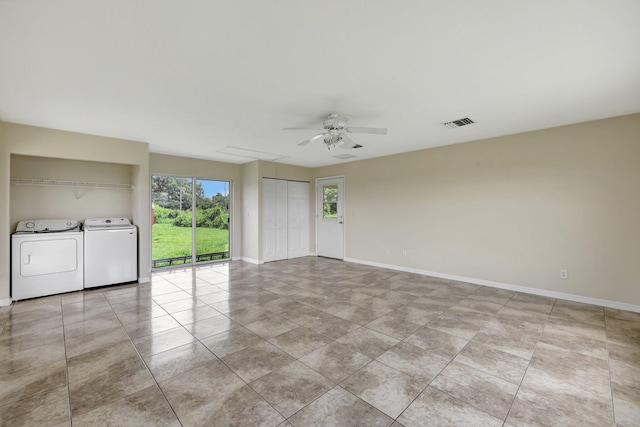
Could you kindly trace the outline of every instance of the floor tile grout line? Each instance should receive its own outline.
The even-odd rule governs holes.
[[[279,411],[263,396],[256,390],[250,384],[268,375],[273,372],[274,372],[281,368],[279,368],[258,378],[257,378],[250,382],[249,383],[246,381],[241,377],[229,366],[220,358],[212,351],[197,338],[194,335],[194,338],[206,348],[215,357],[222,363],[232,372],[237,376],[241,379],[240,380],[244,382],[246,386],[250,388],[256,393],[268,404],[279,414],[283,417],[283,419],[289,421],[287,420],[297,413],[309,405],[314,401],[318,399],[323,396],[326,392],[318,396],[311,402],[301,408],[289,417],[286,417]],[[279,350],[284,352],[294,359],[294,361],[301,363],[299,359],[288,353],[285,350],[281,349],[268,341],[268,339],[261,336],[260,337],[261,339],[279,349]],[[334,386],[332,389],[336,386],[338,386],[338,384],[333,383],[334,382],[327,378],[325,376],[318,372],[314,371],[320,375],[324,378],[331,382]],[[292,322],[297,324],[300,327],[305,327],[299,323],[292,321]],[[233,320],[225,314],[221,313],[222,314],[226,316],[231,320]],[[311,369],[314,370],[313,369],[307,366],[307,368]],[[246,325],[241,325],[242,328]],[[207,338],[209,337],[203,337],[204,338],[202,339]],[[334,340],[330,342],[335,342],[335,340]],[[329,343],[324,346],[331,344]],[[231,312],[227,313],[230,314]],[[285,331],[283,334],[286,333]],[[302,364],[305,366],[307,365]],[[276,314],[275,312],[274,315]],[[238,350],[241,351],[243,350]]]
[[[397,417],[393,418],[393,421],[399,423],[399,419],[402,415],[422,394],[440,374],[445,368],[448,364],[447,362],[447,365],[438,371],[438,373],[431,378],[418,394],[410,401],[408,405],[406,405],[404,409],[399,413]],[[388,365],[383,362],[378,362],[386,365],[384,366],[388,366]],[[394,368],[389,366],[390,368]],[[373,359],[376,360],[378,359]]]
[[[194,338],[194,339],[200,344],[216,358],[216,360],[223,364],[227,369],[235,375],[248,387],[261,397],[265,402],[271,406],[273,410],[277,412],[284,420],[287,420],[287,417],[286,417],[279,411],[265,398],[257,391],[243,378],[235,372],[236,371],[229,366],[219,357],[201,341],[201,339],[192,334],[187,330]],[[173,408],[170,404],[167,398],[167,402],[176,416],[177,419],[180,420],[179,419]],[[206,406],[206,404],[196,408],[192,411],[190,413],[195,411],[205,406]],[[158,385],[158,386],[163,394],[164,396],[164,392],[157,382],[154,375],[154,379]],[[222,315],[226,317],[231,321],[233,321],[226,314],[222,313],[219,313]],[[194,369],[197,369],[199,366],[189,369],[187,372]],[[173,318],[177,321],[172,315],[172,313],[167,313]],[[265,342],[268,342],[265,338],[261,337]],[[211,337],[209,336],[201,338],[204,339]],[[143,361],[145,364],[146,367],[146,360],[145,362],[143,358]],[[217,335],[216,333],[210,336],[212,336]],[[166,351],[170,351],[173,349],[168,349],[170,350],[166,350]],[[244,328],[244,325],[239,326]],[[170,378],[165,380],[166,381],[170,380]],[[263,377],[267,375],[269,374],[265,374]],[[258,378],[253,381],[260,379]],[[222,333],[225,331],[221,332]],[[238,350],[241,351],[243,350]],[[172,377],[173,378],[176,376]],[[166,400],[166,395],[165,398]]]
[[[366,405],[371,407],[378,411],[386,416],[392,420],[389,426],[392,425],[395,420],[393,417],[391,417],[375,406],[367,402],[358,396],[352,393],[348,390],[341,386],[340,383],[335,383],[334,384],[332,380],[333,386],[329,390],[323,393],[315,398],[304,406],[299,409],[290,416],[285,418],[289,423],[291,418],[292,418],[297,414],[305,409],[315,402],[320,399],[332,390],[339,388],[345,392],[351,395]]]
[[[265,376],[263,376],[255,380],[254,380],[250,383],[246,383],[246,386],[250,388],[252,390],[259,396],[268,404],[269,404],[274,411],[275,411],[286,421],[298,412],[305,408],[308,404],[302,407],[289,417],[287,417],[283,414],[265,397],[257,390],[250,384],[252,383],[264,377]],[[322,396],[327,393],[325,392],[318,396],[314,400],[314,401]],[[278,425],[281,424],[280,422]],[[271,371],[274,372],[276,371]]]
[[[135,351],[139,358],[143,364],[146,370],[153,380],[157,388],[162,395],[165,401],[178,421],[182,425],[175,410],[171,404],[166,396],[165,392],[161,388],[159,383],[149,368],[146,362],[140,353],[126,329],[122,321],[117,315],[110,301],[105,297],[107,300],[123,330],[127,336],[131,345]],[[129,395],[123,397],[122,400],[142,390],[142,389],[129,394]]]
[[[281,413],[263,396],[256,390],[250,384],[270,374],[269,372],[261,377],[255,379],[250,383],[245,383],[253,390],[272,406],[284,419],[288,421],[292,417],[315,401],[324,396],[327,392],[321,394],[298,410],[293,414],[289,417],[286,417]],[[301,358],[297,358],[289,353],[288,353],[283,349],[278,348],[280,347],[273,345],[286,353],[290,356],[294,358],[294,361],[301,363],[308,368],[312,370],[324,378],[325,378],[333,384],[333,386],[331,389],[335,388],[336,386],[340,387],[344,390],[339,384],[340,383],[335,383],[331,380],[326,377],[321,373],[316,371],[299,360]],[[333,343],[337,342],[337,340],[330,340],[332,341],[314,350],[315,351],[327,346]],[[299,327],[307,327],[303,325],[294,321],[291,322],[296,323]],[[363,401],[366,404],[371,406],[375,408],[375,406]],[[260,337],[267,342],[269,342],[267,338]],[[357,396],[355,396],[358,400],[363,400]],[[225,365],[234,372],[236,372],[232,369],[225,364]],[[368,364],[375,359],[371,359],[367,364]],[[310,306],[314,309],[318,310],[316,307]],[[271,373],[276,371],[281,368],[279,368],[271,372]],[[377,407],[376,410],[380,411]],[[304,303],[300,304],[308,305]],[[288,332],[284,332],[282,335]],[[349,376],[343,380],[346,380]],[[331,315],[331,313],[326,313]],[[302,356],[303,358],[306,354]],[[325,312],[323,310],[319,310]],[[356,370],[356,372],[358,371],[360,370]],[[243,381],[245,380],[241,378]],[[344,391],[348,392],[347,390]],[[312,352],[308,353],[309,354]]]
[[[368,362],[367,365],[364,366],[367,366],[369,363],[371,363],[372,360],[375,360],[375,358]],[[302,327],[303,325],[301,325],[299,323],[297,323],[300,326]],[[263,337],[262,338],[265,339],[268,342],[268,340]],[[336,342],[336,340],[333,340],[333,342]],[[313,308],[318,309],[316,307],[313,307]],[[329,314],[332,315],[332,313],[328,313]],[[324,312],[323,310],[319,310]],[[380,317],[384,316],[384,315],[382,315]],[[366,328],[370,330],[372,329]],[[358,372],[359,370],[355,371]],[[264,376],[269,375],[267,374]],[[377,331],[374,331],[374,332],[377,332]],[[171,314],[171,313],[168,313]],[[296,323],[296,322],[293,322]],[[322,375],[322,374],[319,374]],[[232,370],[232,371],[234,371]],[[349,378],[347,377],[347,378]],[[274,409],[276,409],[274,408]],[[326,313],[326,312],[325,312]],[[228,317],[228,316],[227,316]],[[379,318],[379,317],[378,317]],[[486,323],[486,322],[485,322]],[[286,332],[285,333],[286,333]],[[195,337],[194,338],[195,338]],[[394,338],[395,339],[395,338]],[[327,344],[328,345],[328,344]],[[297,359],[296,359],[297,360]],[[226,365],[226,364],[225,364]],[[230,367],[229,367],[230,368]],[[362,368],[361,368],[362,369]],[[324,376],[323,376],[324,377]],[[346,380],[346,379],[345,379]],[[426,387],[425,387],[426,388]],[[255,390],[254,390],[255,391]]]
[[[532,352],[528,362],[524,373],[518,385],[516,392],[513,397],[510,405],[505,416],[504,422],[505,424],[507,419],[508,419],[516,399],[516,398],[522,387],[522,383],[523,383],[532,361],[536,351],[540,338],[544,333],[554,308],[557,302],[555,298],[552,307],[547,316],[543,327],[537,338]]]
[[[538,335],[538,339],[536,340],[536,344],[534,347],[534,354],[539,345],[541,339],[540,336],[544,334],[544,332],[548,326],[549,324],[549,320],[552,316],[551,315],[553,312],[553,308],[557,303],[559,301],[555,300],[552,306],[552,311],[547,314],[545,322],[545,326],[543,327],[541,331]],[[612,389],[611,386],[612,377],[611,374],[611,359],[609,356],[609,348],[610,344],[609,339],[609,335],[607,332],[605,342],[606,340],[607,356],[609,372],[609,379],[610,389]],[[532,358],[529,358],[529,361],[525,370],[525,373],[520,381],[520,385],[518,385],[518,390],[516,391],[516,395],[514,395],[514,398],[511,403],[511,405],[512,407],[515,400],[515,397],[520,389],[524,379],[527,371],[531,365],[532,361]],[[449,365],[457,356],[460,352],[457,353],[457,354],[453,356],[453,357],[448,363],[445,367]],[[463,297],[463,299],[469,298],[473,293],[463,296],[461,296],[459,297]],[[263,290],[262,285],[260,285],[255,288],[257,290]],[[327,313],[331,315],[336,315],[333,313],[329,312],[322,310],[321,309],[322,312]],[[118,316],[119,321],[121,326],[125,326],[124,325]],[[508,416],[508,414],[511,410],[511,407],[510,407],[506,417],[505,416],[505,421]],[[472,337],[471,340],[469,340],[465,346],[469,344],[473,339]],[[442,371],[441,369],[440,372],[433,378],[436,378]],[[404,303],[400,303],[401,305],[405,306],[408,304]],[[66,343],[65,345],[65,360],[66,358]],[[508,301],[507,302],[513,299],[513,294]],[[195,341],[201,342],[199,339],[195,338]],[[287,353],[287,351],[283,349],[279,349],[286,353]],[[130,336],[127,332],[128,338],[129,336],[130,341],[132,341]],[[167,314],[172,316],[173,318],[173,314],[171,313],[167,313]],[[605,329],[607,329],[607,324],[605,321]],[[68,379],[68,364],[67,366],[67,377]],[[146,367],[146,363],[142,357],[143,362],[145,365]],[[298,360],[295,356],[291,356],[296,360]],[[69,382],[67,379],[67,388],[68,388]],[[305,326],[303,325],[301,325],[296,322],[293,322],[301,326]],[[106,300],[110,303],[112,302],[108,299]],[[316,307],[315,307],[311,306],[315,309],[319,309]],[[364,328],[365,327],[370,330],[365,324]],[[228,314],[225,314],[225,316],[229,317]],[[476,336],[478,332],[477,331],[475,336],[474,334],[474,338]],[[425,327],[427,325],[422,325],[422,327]],[[66,334],[65,336],[65,344],[66,342]],[[391,291],[389,290],[387,290],[387,293]],[[140,357],[141,357],[139,353],[138,351],[139,358]],[[244,380],[242,381],[246,384],[247,384]],[[256,277],[258,277],[258,275],[253,276]],[[64,323],[63,325],[63,331],[64,329]],[[380,333],[382,332],[376,331],[374,331]],[[283,314],[281,313],[275,313],[278,314]],[[211,352],[212,352],[210,349],[208,350]],[[331,341],[334,342],[335,342],[335,340]],[[154,378],[155,381],[155,377],[151,376]],[[113,307],[111,307],[112,309],[113,311]],[[606,321],[606,317],[605,315],[605,319]],[[375,358],[372,360],[376,360]],[[147,365],[147,369],[148,371],[148,367]],[[439,287],[442,288],[443,286]],[[370,362],[367,363],[371,363],[371,360]],[[183,325],[182,325],[183,327],[185,326]],[[362,325],[359,326],[362,327]],[[261,338],[265,339],[262,337],[261,337]],[[433,381],[433,380],[434,379],[430,380]],[[410,403],[409,407],[411,405]],[[223,314],[225,313],[220,313]],[[156,383],[157,385],[157,380]],[[612,407],[613,409],[613,404]]]
[[[431,379],[418,395],[405,407],[395,419],[396,422],[400,423],[399,419],[420,396],[426,389],[430,387],[433,382],[454,360],[473,340],[480,332],[479,329],[470,340],[448,361],[446,365],[442,367],[438,373],[431,378]],[[435,389],[445,394],[458,401],[462,402],[462,401],[454,396],[452,396],[448,393],[437,388]],[[485,413],[487,413],[474,405],[469,405]],[[430,323],[428,322],[423,326],[426,327]],[[486,321],[484,325],[485,325],[490,321]],[[488,415],[492,416],[491,414],[487,414]],[[408,343],[406,344],[413,345]],[[446,311],[442,312],[445,313]]]
[[[216,354],[197,338],[194,336],[197,342],[210,352],[216,359],[218,361],[224,365],[231,372],[241,380],[246,386],[250,388],[256,393],[268,404],[279,414],[286,420],[287,418],[282,415],[272,404],[255,390],[251,386],[247,381],[243,378],[224,361],[219,357]],[[196,411],[208,404],[204,404],[189,413]],[[189,369],[191,370],[196,369],[200,367],[200,366]],[[233,392],[243,387],[245,386],[241,386]],[[209,338],[205,337],[203,338]]]
[[[614,425],[616,422],[616,406],[614,397],[613,386],[611,363],[611,359],[609,349],[609,340],[608,325],[606,313],[603,308],[605,324],[605,345],[607,357],[607,364],[609,375],[609,383],[611,395],[612,418]]]
[[[478,330],[470,340],[453,356],[451,358],[447,364],[440,369],[437,374],[432,377],[425,386],[409,403],[400,413],[397,417],[395,417],[394,421],[400,423],[398,420],[402,415],[424,392],[431,384],[449,365],[460,353],[473,339],[478,334],[480,330]],[[444,393],[448,395],[454,399],[460,401],[460,400],[443,391],[438,389],[439,391]],[[413,345],[405,341],[406,337],[398,342],[404,342],[410,345]],[[434,319],[444,314],[448,310],[445,310],[438,316],[434,318]],[[427,322],[427,323],[421,327],[424,328],[431,322]],[[490,321],[490,319],[483,324],[483,327]],[[378,362],[387,366],[384,362]],[[465,298],[469,298],[468,294]],[[396,369],[390,366],[389,366],[391,368]],[[442,286],[438,288],[439,290]],[[479,408],[475,408],[479,410]],[[482,412],[486,412],[481,410]],[[474,405],[469,405],[472,406]]]
[[[62,299],[60,299],[60,307],[62,319],[62,326],[63,340],[65,363],[66,385],[67,390],[68,412],[68,417],[70,425],[73,426],[73,421],[71,403],[70,379],[69,370],[69,361],[67,353],[66,338],[66,333],[64,325],[64,315],[63,308]]]
[[[182,328],[186,330],[195,340],[189,343],[157,353],[149,355],[150,357],[167,352],[174,350],[177,348],[188,345],[194,342],[196,342],[200,344],[208,351],[219,361],[225,365],[229,369],[231,369],[216,355],[212,351],[190,332],[183,325],[178,322]],[[160,385],[157,379],[153,374],[148,366],[147,361],[138,353],[142,361],[147,369],[154,380],[158,388],[161,392],[167,403],[176,417],[177,420],[182,424],[175,410],[171,404],[166,396],[165,392]],[[200,366],[195,366],[188,370],[183,373],[182,374],[201,367],[203,365],[198,365]],[[181,374],[178,374],[166,379],[161,382],[168,381],[176,377]],[[166,313],[177,321],[172,315],[172,313]],[[192,412],[206,405],[202,405],[201,407],[195,408]],[[244,381],[239,375],[240,380]]]
[[[400,417],[413,403],[431,384],[435,380],[456,358],[473,340],[477,336],[481,329],[474,334],[474,335],[449,361],[431,380],[427,385],[412,401],[402,412],[395,420],[399,422],[398,420]],[[439,391],[445,394],[458,401],[465,403],[486,414],[495,418],[493,415],[489,414],[485,411],[472,404],[462,401],[456,397],[445,391],[438,389],[436,386],[435,388]],[[520,386],[518,384],[518,388],[514,394],[511,404],[504,417],[502,421],[503,425],[505,424],[512,405],[514,401]],[[513,298],[514,294],[501,307],[505,307],[509,301]],[[501,379],[492,374],[489,374],[481,370],[477,371],[482,372],[499,379]],[[491,321],[490,319],[483,324],[483,327]],[[520,382],[521,383],[524,378],[524,374]],[[427,327],[428,323],[424,326]],[[470,367],[472,369],[476,368]],[[493,314],[495,315],[497,312]],[[537,346],[537,340],[536,343]],[[526,369],[525,372],[526,375]]]
[[[470,340],[453,356],[451,358],[447,363],[429,382],[424,388],[412,401],[403,411],[396,419],[396,421],[423,392],[432,384],[434,380],[438,378],[442,373],[466,347],[475,337],[480,331],[478,330]],[[465,402],[458,398],[452,395],[447,392],[434,387],[438,391],[443,393],[458,401],[462,402],[488,415],[493,417],[493,415],[489,414],[485,411],[479,408],[472,404]]]
[[[65,384],[50,388],[38,391],[28,396],[24,396],[14,401],[6,403],[1,403],[0,406],[9,405],[40,395],[45,394],[53,390],[65,387],[67,390],[67,406],[69,419],[70,421],[70,406],[68,384],[68,370],[66,356],[66,348],[64,338],[64,325],[59,325],[62,329],[63,347],[65,351],[64,361],[65,363]],[[2,328],[0,328],[0,337],[4,332],[4,328],[9,320],[10,314],[15,306],[12,304],[5,310],[9,313],[6,318]],[[24,322],[24,323],[31,322],[39,322],[37,323],[46,322],[51,317],[56,317],[55,313],[53,316],[48,315],[45,317],[32,319]],[[62,307],[61,298],[58,296],[53,296],[58,298],[60,315],[62,321]],[[38,349],[39,345],[23,351]],[[18,335],[20,336],[26,336],[30,333],[28,332]],[[47,331],[56,328],[53,326],[46,329]],[[12,323],[10,326],[21,323],[21,322]],[[14,420],[15,416],[7,420],[9,421]],[[45,298],[51,298],[49,295]],[[26,370],[30,368],[25,368],[22,370]],[[14,305],[18,303],[14,301]]]

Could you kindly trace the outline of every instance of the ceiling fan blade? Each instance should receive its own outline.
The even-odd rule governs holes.
[[[299,127],[297,128],[283,128],[283,130],[323,130],[325,129],[313,127]]]
[[[349,127],[344,129],[350,133],[358,133],[373,134],[386,135],[387,133],[387,129],[385,128],[375,128],[355,127]]]
[[[303,146],[307,144],[325,136],[325,134],[320,134],[315,136],[314,136],[296,145],[300,146]]]

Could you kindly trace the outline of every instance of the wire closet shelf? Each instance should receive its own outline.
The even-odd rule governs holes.
[[[91,189],[134,190],[134,185],[130,184],[112,183],[105,183],[64,180],[53,180],[34,178],[11,178],[10,183],[14,185],[55,187],[72,188],[76,199],[79,199],[87,191]]]

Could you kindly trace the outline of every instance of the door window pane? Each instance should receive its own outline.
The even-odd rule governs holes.
[[[152,177],[152,267],[160,267],[181,264],[190,264],[192,260],[192,178],[156,175]]]
[[[229,259],[229,191],[230,183],[226,181],[217,181],[197,179],[195,186],[196,224],[196,262],[202,262],[225,259]]]
[[[323,218],[337,218],[338,189],[337,185],[330,185],[326,186],[323,186]]]

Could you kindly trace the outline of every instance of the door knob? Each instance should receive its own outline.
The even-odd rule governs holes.
[[[343,221],[339,221],[339,224],[343,224]]]

